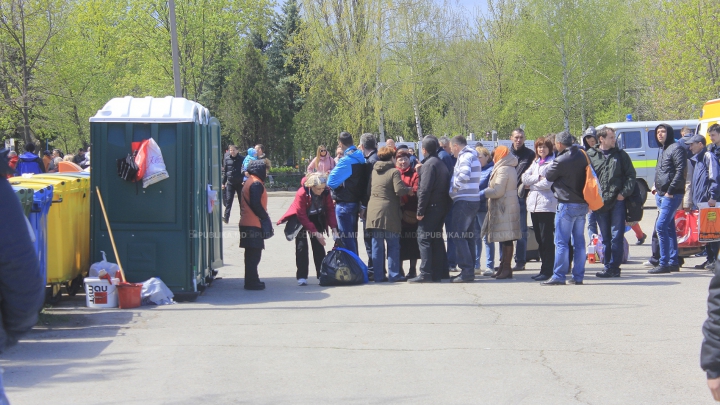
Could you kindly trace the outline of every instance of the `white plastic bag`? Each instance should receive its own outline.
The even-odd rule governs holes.
[[[108,262],[106,258],[106,255],[104,251],[101,251],[103,259],[101,262],[94,263],[90,267],[88,277],[99,277],[100,270],[105,270],[109,274],[111,278],[114,278],[116,274],[119,270],[119,266],[117,264]]]
[[[154,139],[148,139],[147,147],[146,164],[147,168],[143,176],[143,189],[162,180],[169,178],[169,175],[166,169],[161,151]]]
[[[156,304],[157,305],[173,304],[174,303],[173,299],[174,295],[172,292],[159,278],[154,277],[142,283],[143,284],[141,293],[142,305]]]

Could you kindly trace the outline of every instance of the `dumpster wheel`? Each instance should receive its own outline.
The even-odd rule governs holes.
[[[74,279],[67,282],[65,287],[66,287],[67,294],[70,296],[74,296],[79,292],[84,280],[82,274]]]

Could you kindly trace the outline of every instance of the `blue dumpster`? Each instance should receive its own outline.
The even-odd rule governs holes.
[[[30,186],[26,186],[34,189],[33,202],[29,218],[30,223],[35,233],[35,248],[39,258],[41,271],[43,279],[47,279],[47,254],[48,232],[48,215],[53,199],[53,185],[34,185]]]

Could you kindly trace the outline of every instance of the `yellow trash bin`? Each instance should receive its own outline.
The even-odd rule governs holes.
[[[59,173],[55,174],[34,175],[32,179],[53,179],[62,178],[76,186],[77,191],[70,194],[72,210],[77,216],[75,232],[75,257],[76,271],[78,275],[87,275],[90,265],[90,194],[90,177],[86,175],[82,175],[75,173]]]
[[[54,191],[53,201],[48,216],[48,228],[47,283],[53,286],[53,297],[57,297],[60,292],[60,286],[64,283],[72,282],[76,278],[81,279],[80,267],[76,260],[76,246],[78,238],[76,234],[78,229],[79,213],[80,208],[77,203],[78,198],[77,194],[81,193],[80,182],[70,182],[63,178],[34,178],[14,177],[9,180],[11,184],[29,187],[40,185],[53,185]]]

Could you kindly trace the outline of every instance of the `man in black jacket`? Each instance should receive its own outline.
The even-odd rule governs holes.
[[[374,134],[370,133],[364,133],[360,138],[359,146],[367,163],[366,171],[367,181],[370,177],[372,172],[372,168],[378,160],[377,153],[377,143]],[[370,281],[374,281],[375,273],[372,258],[372,232],[367,231],[366,224],[364,218],[369,198],[369,194],[366,194],[361,203],[360,210],[361,216],[363,219],[363,235],[366,252],[368,256],[368,261],[367,265],[368,269],[368,276]],[[382,277],[385,273],[384,262],[383,263],[383,267],[380,273]]]
[[[230,144],[228,153],[224,156],[223,165],[222,187],[223,191],[223,197],[225,208],[223,219],[224,223],[228,223],[235,195],[237,194],[239,202],[242,195],[242,184],[244,176],[242,168],[244,157],[239,154],[237,146]]]
[[[571,241],[574,248],[572,275],[572,284],[583,284],[586,256],[586,251],[584,234],[585,222],[585,217],[588,211],[588,205],[585,201],[583,193],[586,177],[587,158],[578,145],[574,145],[572,135],[565,131],[556,135],[555,145],[559,152],[558,156],[553,162],[546,175],[547,180],[553,182],[552,189],[559,202],[555,219],[555,239],[556,251],[554,267],[554,275],[541,285],[565,285],[569,265],[569,252]]]
[[[667,124],[660,124],[655,129],[657,142],[662,148],[658,157],[655,176],[656,204],[659,212],[656,224],[656,231],[658,235],[660,252],[660,258],[658,266],[647,272],[651,274],[669,273],[675,271],[679,271],[679,259],[675,220],[675,214],[683,200],[685,189],[685,173],[687,161],[687,154],[685,149],[675,142],[673,128]]]
[[[32,243],[27,222],[19,201],[5,176],[12,172],[7,163],[7,149],[0,152],[0,211],[3,215],[3,219],[0,223],[0,326],[0,351],[17,343],[19,337],[27,332],[35,325],[44,300],[45,286],[46,281],[41,272],[39,261]],[[8,404],[2,382],[2,374],[0,371],[0,404]]]
[[[422,149],[424,158],[418,171],[419,183],[417,194],[418,200],[417,219],[419,220],[418,227],[418,241],[421,259],[418,277],[407,280],[412,283],[425,282],[439,282],[447,269],[447,257],[442,232],[445,217],[450,208],[451,202],[449,195],[450,176],[445,165],[438,157],[439,144],[436,137],[429,135],[422,140]]]
[[[712,279],[709,286],[709,293],[707,303],[708,311],[707,309],[708,317],[704,324],[702,329],[704,337],[701,347],[701,355],[700,360],[702,369],[706,372],[708,386],[715,400],[720,402],[720,273],[716,273]]]
[[[518,128],[512,131],[511,136],[512,145],[510,149],[511,153],[518,158],[518,164],[516,168],[518,178],[517,179],[518,186],[522,185],[522,176],[532,164],[535,158],[535,152],[525,146],[526,137],[523,128]],[[520,226],[522,234],[522,238],[517,240],[517,247],[515,251],[515,260],[516,264],[512,271],[519,271],[525,269],[526,260],[527,238],[527,215],[526,194],[522,197],[519,196],[520,212]],[[500,260],[502,260],[502,251],[501,249]]]

